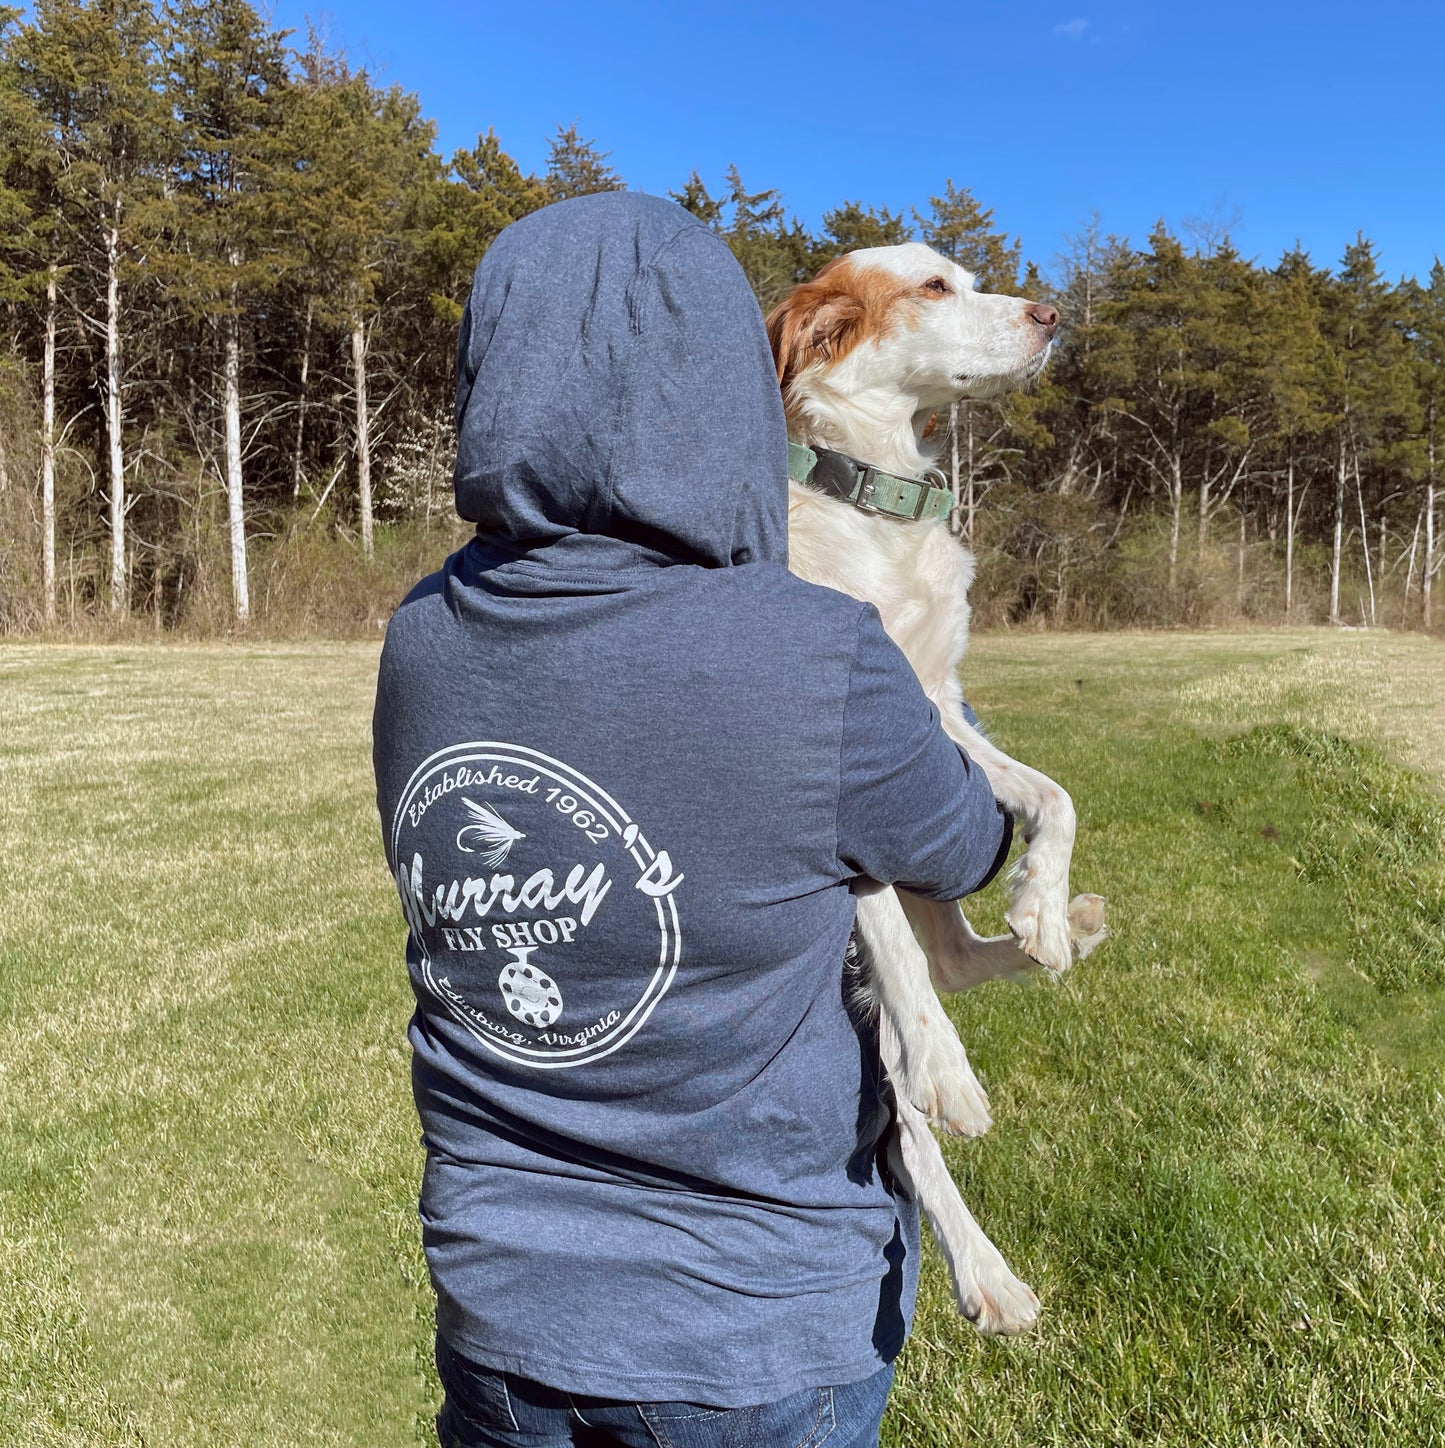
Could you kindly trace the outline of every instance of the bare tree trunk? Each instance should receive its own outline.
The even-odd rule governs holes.
[[[976,509],[975,474],[975,445],[972,412],[971,406],[965,403],[963,409],[966,429],[967,451],[967,484],[965,538],[969,546],[973,547]]]
[[[292,470],[293,498],[299,497],[302,474],[304,427],[309,371],[310,347],[314,310],[314,298],[308,296],[303,336],[297,418]]]
[[[950,406],[951,468],[951,488],[953,500],[950,521],[951,529],[956,536],[960,530],[960,473],[958,436],[959,414],[959,404],[955,401]]]
[[[45,622],[54,622],[56,616],[55,503],[55,355],[58,273],[57,263],[52,259],[47,273],[45,330],[42,383],[41,487],[42,499],[42,580]]]
[[[1247,540],[1246,533],[1246,513],[1242,500],[1239,512],[1239,534],[1237,564],[1237,603],[1242,612],[1245,596],[1245,575]]]
[[[1125,492],[1117,513],[1114,526],[1106,545],[1106,549],[1112,549],[1116,544],[1127,516],[1127,510],[1131,501],[1134,487],[1134,480],[1131,476],[1126,486]]]
[[[1430,628],[1432,620],[1432,573],[1434,565],[1434,487],[1436,464],[1434,429],[1434,413],[1432,405],[1430,433],[1428,447],[1428,467],[1425,506],[1425,548],[1422,581],[1422,621],[1425,628]]]
[[[366,379],[366,333],[360,311],[353,313],[351,328],[351,345],[354,375],[356,446],[358,473],[358,498],[363,556],[370,560],[373,550],[373,528],[371,482],[371,464]]]
[[[1285,605],[1287,618],[1291,615],[1292,608],[1293,558],[1295,524],[1294,503],[1294,460],[1291,453],[1288,461],[1287,478],[1286,551]]]
[[[1381,581],[1381,590],[1384,591],[1387,575],[1386,542],[1386,517],[1383,506],[1378,518],[1377,531],[1377,558],[1376,573]]]
[[[436,429],[429,429],[430,443],[428,451],[425,515],[424,513],[424,531],[429,535],[434,508],[435,489],[433,483],[437,470]]]
[[[1209,512],[1208,507],[1210,491],[1210,482],[1206,471],[1201,478],[1199,498],[1197,557],[1202,565],[1206,551]]]
[[[1425,510],[1425,541],[1424,570],[1422,576],[1422,619],[1424,627],[1428,629],[1432,622],[1432,576],[1434,565],[1434,487],[1433,478],[1427,484]]]
[[[1335,490],[1329,621],[1337,626],[1340,622],[1339,603],[1342,554],[1344,501],[1346,470],[1345,440],[1342,433],[1339,439],[1339,448]]]
[[[239,379],[240,321],[237,309],[237,290],[233,285],[230,309],[224,318],[224,360],[223,377],[224,399],[225,463],[228,501],[234,618],[243,627],[250,618],[242,471]],[[233,254],[232,265],[239,265],[239,259]]]
[[[1168,589],[1172,599],[1176,590],[1177,582],[1177,571],[1182,508],[1182,461],[1177,457],[1171,460],[1172,473],[1171,490],[1172,519],[1168,560]]]
[[[1361,542],[1366,572],[1369,603],[1369,618],[1371,627],[1376,626],[1376,600],[1371,562],[1368,544],[1368,530],[1362,492],[1362,483],[1357,451],[1353,456],[1353,466],[1361,524]]]
[[[105,410],[109,465],[111,548],[110,606],[112,614],[125,614],[128,610],[128,574],[125,543],[125,523],[126,511],[124,459],[122,438],[121,347],[119,320],[119,226],[121,205],[118,198],[111,216],[104,225],[107,278],[106,348],[106,406]]]

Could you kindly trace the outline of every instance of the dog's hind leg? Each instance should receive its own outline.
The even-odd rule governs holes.
[[[971,1067],[962,1044],[933,987],[928,962],[914,935],[894,889],[859,896],[856,926],[867,962],[862,982],[877,1004],[884,1023],[898,1044],[893,1051],[890,1069],[897,1091],[925,1115],[953,1134],[981,1135],[991,1124],[988,1100]]]
[[[1014,1334],[1029,1329],[1037,1318],[1040,1303],[1030,1287],[1018,1279],[969,1211],[947,1169],[939,1146],[922,1114],[895,1091],[898,1122],[890,1164],[902,1187],[919,1202],[949,1269],[958,1310],[981,1331],[993,1334]],[[885,1065],[892,1076],[897,1056],[897,1038],[886,1023],[879,1036]]]
[[[899,891],[900,900],[909,921],[927,957],[932,980],[936,990],[953,993],[965,991],[991,980],[1020,978],[1037,970],[1040,966],[1024,950],[1016,936],[981,937],[972,928],[956,902],[935,902]]]
[[[932,981],[938,992],[959,993],[994,979],[1018,979],[1038,969],[1038,963],[1027,954],[1016,935],[984,937],[975,932],[956,902],[933,902],[901,891],[898,895],[911,925],[927,956]],[[1099,896],[1081,895],[1072,900],[1067,911],[1074,952],[1082,959],[1107,933],[1103,920],[1103,903]]]

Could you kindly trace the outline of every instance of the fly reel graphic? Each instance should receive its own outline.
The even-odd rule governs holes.
[[[515,959],[503,967],[498,978],[498,984],[508,1011],[515,1018],[534,1028],[552,1026],[562,1015],[563,1003],[559,987],[543,970],[527,962],[534,947],[510,947]]]

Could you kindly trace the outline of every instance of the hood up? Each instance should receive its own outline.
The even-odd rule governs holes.
[[[680,563],[716,567],[786,560],[787,446],[781,398],[760,311],[743,273],[722,240],[670,201],[617,191],[574,199],[547,207],[505,228],[479,264],[461,326],[458,357],[456,507],[494,554],[577,572]]]

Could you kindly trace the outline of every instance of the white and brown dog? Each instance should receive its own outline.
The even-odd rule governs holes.
[[[968,751],[1019,824],[1027,848],[1009,876],[1008,936],[981,938],[957,908],[886,890],[859,898],[858,921],[868,989],[879,1007],[885,1061],[897,1088],[903,1173],[914,1188],[948,1262],[961,1311],[985,1331],[1017,1332],[1034,1322],[1039,1304],[973,1220],[949,1176],[926,1117],[956,1134],[979,1135],[991,1124],[987,1099],[934,989],[965,990],[986,980],[1021,974],[1036,963],[1058,973],[1105,936],[1103,900],[1093,895],[1069,899],[1068,882],[1076,819],[1070,797],[1056,782],[1001,753],[965,717],[958,671],[967,643],[973,558],[929,507],[926,476],[935,467],[930,418],[957,400],[995,396],[1028,383],[1046,363],[1059,320],[1053,306],[975,292],[973,275],[919,243],[845,254],[791,292],[766,319],[793,443],[806,446],[829,476],[829,492],[799,480],[790,485],[790,566],[799,576],[873,603],[940,712],[946,732]],[[892,515],[869,504],[886,493]],[[845,500],[852,477],[859,479],[852,503]]]

